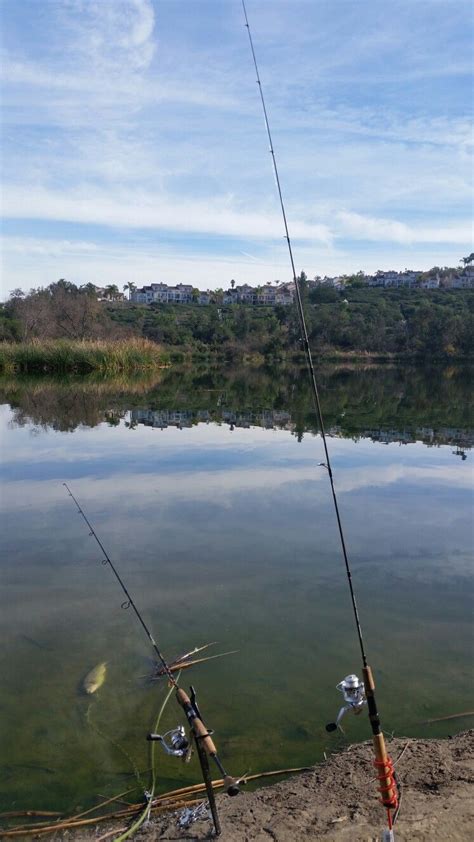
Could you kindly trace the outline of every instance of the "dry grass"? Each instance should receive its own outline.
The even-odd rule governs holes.
[[[30,343],[0,343],[0,373],[25,373],[34,374],[55,373],[59,374],[96,372],[113,375],[124,372],[147,371],[161,367],[166,364],[167,360],[162,348],[157,344],[144,339],[129,339],[121,341],[96,340],[95,341],[37,340]]]

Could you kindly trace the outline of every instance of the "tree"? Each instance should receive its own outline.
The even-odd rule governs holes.
[[[136,288],[136,284],[133,282],[129,282],[129,283],[124,285],[123,287],[124,293],[127,289],[129,292],[129,300],[131,299],[131,295]]]
[[[92,296],[97,297],[97,287],[91,282],[86,283],[88,284],[81,285],[80,290],[80,291]]]
[[[20,326],[20,337],[22,341],[29,341],[36,337],[47,339],[63,338],[74,339],[83,339],[96,338],[110,334],[112,323],[94,294],[87,288],[79,288],[63,279],[44,288],[32,289],[28,295],[22,297],[12,296],[9,301],[7,307]]]
[[[348,276],[344,276],[345,281],[345,285],[354,288],[361,288],[366,286],[365,273],[361,270],[358,272]]]
[[[105,297],[110,300],[112,301],[116,299],[119,294],[119,290],[117,285],[115,284],[109,284],[105,289]]]
[[[466,266],[468,265],[474,261],[474,252],[472,252],[469,256],[461,258],[461,262]]]

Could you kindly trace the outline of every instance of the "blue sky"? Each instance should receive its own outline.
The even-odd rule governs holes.
[[[17,285],[27,289],[65,277],[77,283],[186,282],[201,288],[227,286],[230,281],[258,283],[290,277],[268,148],[240,0],[21,0],[2,0],[3,147],[2,298]],[[272,127],[297,265],[310,275],[394,268],[454,265],[471,250],[471,127],[472,11],[465,0],[246,0]]]

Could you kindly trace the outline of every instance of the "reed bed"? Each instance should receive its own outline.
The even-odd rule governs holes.
[[[20,373],[25,374],[42,374],[46,373],[67,374],[84,374],[96,372],[106,375],[114,375],[125,372],[148,371],[162,367],[167,363],[166,355],[159,345],[144,339],[133,338],[119,341],[95,340],[73,341],[65,340],[33,341],[29,343],[0,343],[0,372],[4,374]]]

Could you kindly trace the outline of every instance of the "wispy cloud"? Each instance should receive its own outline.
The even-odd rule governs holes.
[[[370,217],[347,211],[340,211],[337,217],[341,227],[339,236],[348,236],[353,239],[380,242],[393,242],[405,244],[420,243],[430,243],[434,245],[438,243],[449,243],[463,245],[469,242],[472,235],[472,226],[467,222],[436,227],[426,227],[422,225],[411,225],[395,220]]]
[[[311,485],[311,493],[317,495],[317,499],[325,499],[327,494],[326,477],[322,472],[318,472],[312,467],[296,467],[266,466],[261,468],[224,470],[195,471],[182,474],[160,472],[160,485],[150,486],[150,475],[145,473],[126,474],[116,473],[109,477],[101,478],[75,476],[74,482],[79,494],[85,489],[89,503],[105,500],[123,502],[123,488],[127,486],[136,501],[143,500],[146,507],[188,501],[208,501],[211,506],[218,498],[221,505],[232,506],[233,496],[259,491],[269,492],[274,489],[286,489],[289,494],[292,486]],[[338,480],[339,492],[348,494],[368,489],[380,489],[398,485],[430,488],[434,485],[444,488],[470,488],[470,479],[468,475],[460,477],[457,467],[439,466],[402,465],[395,463],[368,469],[366,465],[360,468],[345,470]],[[8,482],[8,495],[5,495],[4,507],[6,511],[31,506],[31,499],[41,499],[44,506],[56,504],[63,495],[61,483],[29,479]],[[64,475],[68,475],[66,463]],[[150,493],[154,495],[150,504]]]
[[[10,278],[24,273],[23,283],[33,285],[48,272],[63,276],[65,254],[74,259],[73,240],[91,245],[76,249],[78,275],[93,261],[108,277],[124,256],[124,242],[131,248],[125,262],[139,284],[151,253],[165,260],[155,265],[156,276],[166,267],[169,279],[178,281],[197,237],[196,261],[207,255],[214,267],[233,264],[231,278],[253,271],[280,275],[282,230],[255,82],[239,10],[225,3],[217,16],[214,1],[155,4],[150,0],[56,0],[40,4],[24,0],[21,16],[16,4],[6,4],[3,46],[4,213],[9,234],[28,241],[52,241],[37,253],[36,278],[19,251],[9,248],[4,266]],[[372,0],[356,8],[351,0],[315,5],[303,0],[275,4],[254,0],[250,8],[293,239],[310,274],[380,266],[384,254],[403,267],[416,257],[419,267],[457,260],[470,241],[472,135],[467,111],[468,5],[462,0],[452,0],[448,9],[443,2],[388,0],[382,8]],[[4,291],[15,285],[6,277]]]

